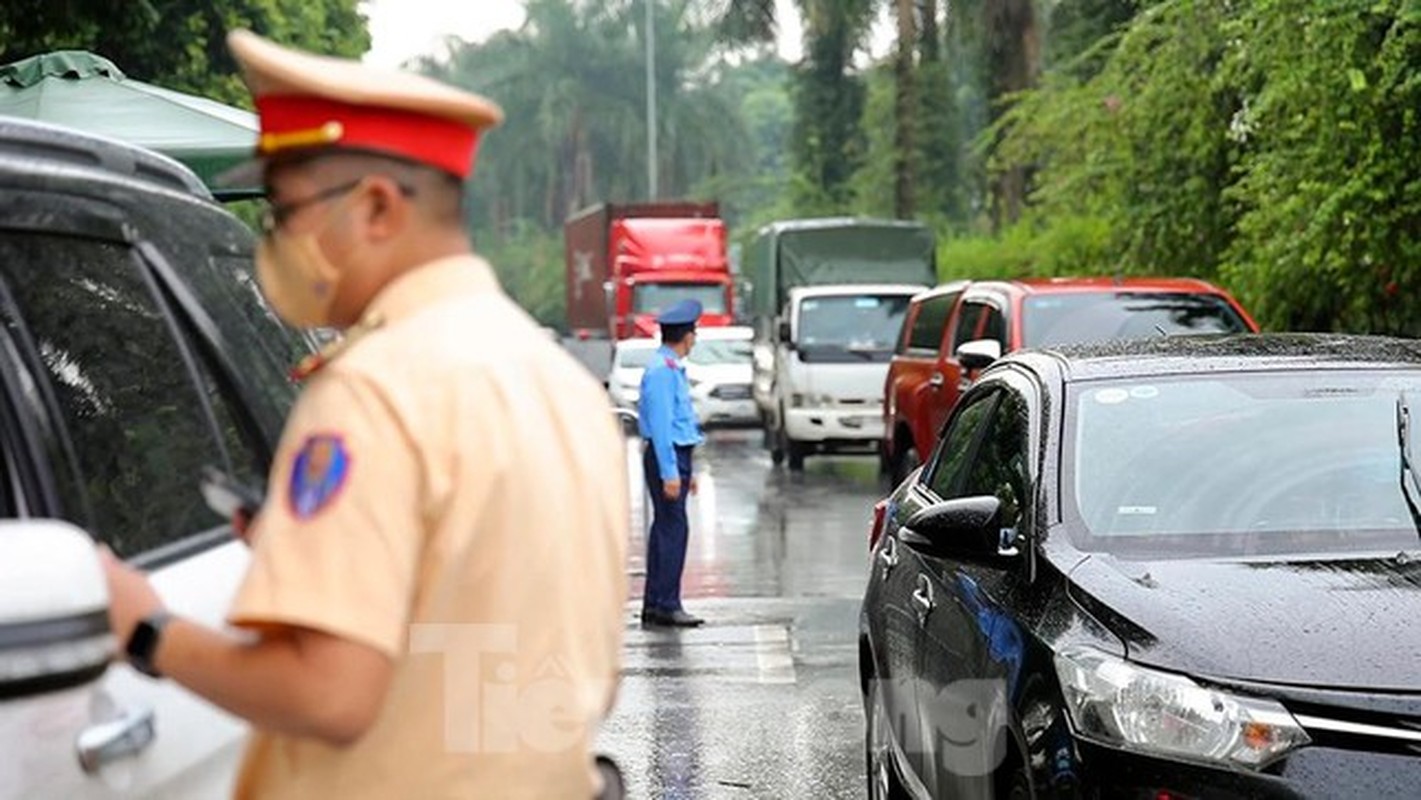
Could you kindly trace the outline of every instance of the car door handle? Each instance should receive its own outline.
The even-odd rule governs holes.
[[[926,576],[919,574],[917,587],[912,594],[912,598],[920,625],[924,623],[935,605],[931,583]]]
[[[82,768],[88,774],[97,773],[102,767],[115,761],[135,755],[152,745],[156,737],[155,718],[153,710],[147,707],[134,710],[125,710],[118,718],[88,727],[79,734],[76,745],[78,757]]]
[[[939,372],[932,375],[929,380],[929,386],[935,389],[940,389],[945,383],[945,378],[943,374]]]
[[[888,536],[885,540],[879,552],[878,558],[883,566],[883,572],[885,576],[899,563],[899,555],[897,549],[897,540],[892,536]]]

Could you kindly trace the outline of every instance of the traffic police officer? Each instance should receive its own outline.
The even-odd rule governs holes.
[[[646,443],[643,462],[645,479],[653,504],[653,520],[647,540],[646,579],[642,616],[644,626],[696,627],[704,622],[682,609],[680,584],[688,540],[687,496],[695,489],[692,452],[703,440],[690,397],[690,387],[683,361],[693,349],[696,337],[695,326],[702,310],[700,302],[685,299],[659,315],[662,344],[642,375],[639,399],[640,432]]]
[[[251,526],[251,563],[228,615],[238,636],[166,612],[144,575],[107,556],[112,626],[136,668],[174,681],[251,723],[254,731],[235,790],[238,798],[592,798],[598,788],[589,745],[616,689],[624,597],[628,499],[623,446],[603,389],[501,291],[489,266],[471,253],[460,205],[480,133],[501,121],[501,110],[482,98],[418,76],[290,51],[245,31],[228,38],[260,113],[259,161],[271,204],[255,266],[262,289],[275,312],[296,326],[344,328],[339,351],[305,366],[306,381],[275,454],[265,505]]]

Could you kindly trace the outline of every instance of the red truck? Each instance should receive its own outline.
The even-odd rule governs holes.
[[[1192,279],[1102,278],[1058,278],[1054,279],[949,283],[914,297],[907,311],[884,389],[885,436],[880,448],[882,468],[898,484],[928,457],[942,428],[960,396],[976,376],[975,365],[1023,348],[1044,348],[1117,339],[1186,334],[1258,332],[1258,325],[1228,293],[1206,282]]]
[[[732,324],[734,286],[727,256],[726,227],[720,218],[718,203],[656,202],[632,204],[598,204],[572,215],[565,223],[566,303],[568,326],[575,337],[622,339],[657,335],[656,314],[673,303],[689,297],[700,301],[705,309],[700,325],[710,327]]]

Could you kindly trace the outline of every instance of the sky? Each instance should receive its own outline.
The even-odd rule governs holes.
[[[523,0],[366,0],[361,6],[368,19],[373,44],[364,59],[366,63],[378,66],[395,67],[414,57],[442,51],[444,42],[450,35],[476,42],[484,40],[497,31],[518,28],[524,21]],[[788,61],[798,61],[801,55],[801,26],[792,0],[776,0],[779,19],[779,53]],[[891,41],[892,31],[886,20],[880,20],[875,30],[873,51],[883,52],[884,42]]]

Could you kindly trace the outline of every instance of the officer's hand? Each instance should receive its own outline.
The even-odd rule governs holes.
[[[681,480],[678,478],[669,480],[663,481],[663,493],[667,500],[679,500],[681,492]]]
[[[121,648],[127,643],[139,621],[162,609],[163,604],[144,573],[129,566],[112,553],[106,546],[100,545],[99,554],[106,576],[110,600],[109,612],[110,626]]]
[[[698,482],[697,477],[693,476],[690,478],[689,489],[690,494],[694,495],[698,494]]]

